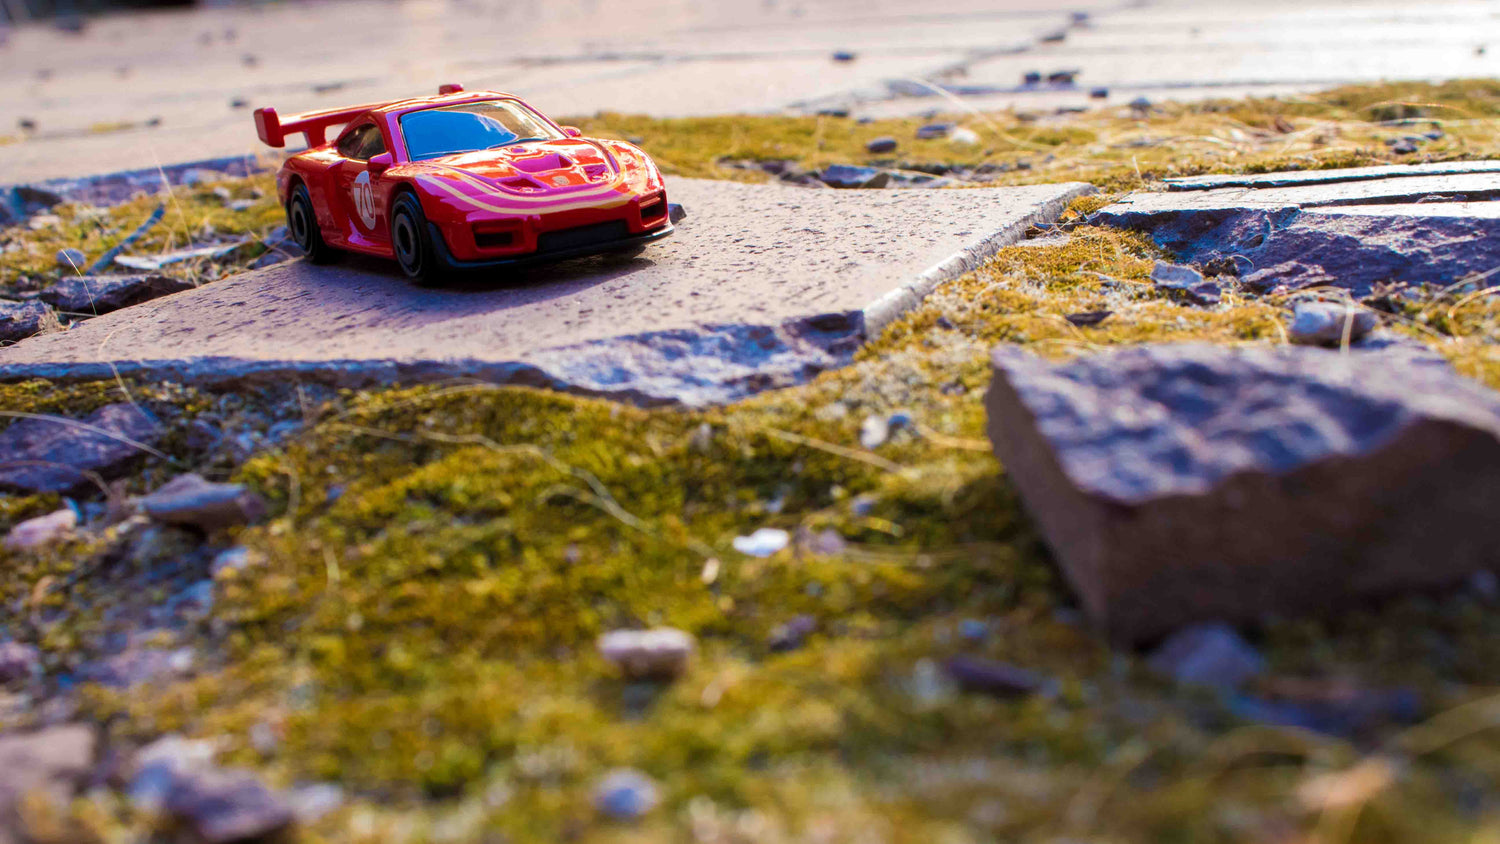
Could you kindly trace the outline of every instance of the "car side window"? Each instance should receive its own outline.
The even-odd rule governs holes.
[[[337,148],[339,154],[346,158],[356,160],[367,160],[375,155],[385,151],[384,141],[377,127],[372,124],[364,124],[345,135],[338,143]]]
[[[378,126],[370,125],[367,129],[364,142],[360,149],[359,159],[368,160],[379,154],[386,152],[386,147],[383,136]]]

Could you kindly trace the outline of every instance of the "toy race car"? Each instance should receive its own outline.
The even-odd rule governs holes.
[[[444,85],[437,96],[308,113],[282,121],[273,108],[261,108],[254,113],[259,139],[273,147],[284,147],[287,134],[303,133],[309,148],[288,158],[278,174],[278,193],[287,211],[290,232],[312,262],[328,261],[341,249],[395,259],[408,277],[428,282],[454,270],[509,267],[607,252],[634,251],[673,232],[663,179],[655,163],[640,149],[621,141],[584,139],[576,128],[559,126],[516,97],[497,92],[465,92],[457,85]],[[325,140],[329,127],[344,125],[334,142]]]

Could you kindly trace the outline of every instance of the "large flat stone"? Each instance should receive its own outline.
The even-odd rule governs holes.
[[[299,377],[346,385],[467,378],[563,388],[646,402],[719,402],[798,380],[846,361],[862,339],[919,301],[936,284],[972,268],[1037,222],[1055,219],[1071,199],[1093,189],[1079,184],[959,191],[828,191],[679,179],[669,182],[669,194],[690,213],[675,235],[632,260],[590,258],[516,274],[496,273],[435,290],[413,286],[388,262],[352,259],[324,268],[299,261],[252,272],[82,322],[66,333],[33,338],[0,351],[0,378],[89,379],[122,376],[206,383]]]
[[[1110,636],[1123,641],[1148,640],[1193,622],[1327,611],[1375,596],[1456,583],[1500,559],[1500,525],[1492,511],[1500,495],[1500,397],[1438,364],[1388,352],[1341,353],[1300,347],[1231,348],[1170,344],[1136,347],[1055,365],[1011,346],[994,351],[995,378],[987,398],[990,434],[997,454],[1089,613]]]
[[[1091,216],[1091,222],[1143,231],[1184,261],[1202,263],[1229,257],[1256,289],[1322,284],[1341,286],[1358,295],[1367,295],[1376,283],[1447,284],[1500,267],[1500,173],[1407,168],[1392,175],[1392,167],[1331,171],[1329,179],[1305,181],[1305,174],[1265,174],[1242,186],[1183,191],[1134,193]],[[1500,167],[1498,162],[1468,162],[1464,168]]]

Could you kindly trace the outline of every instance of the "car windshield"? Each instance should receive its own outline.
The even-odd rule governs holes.
[[[550,123],[524,105],[514,100],[491,100],[412,112],[401,117],[400,121],[409,157],[413,161],[500,147],[522,142],[565,138],[563,134]]]

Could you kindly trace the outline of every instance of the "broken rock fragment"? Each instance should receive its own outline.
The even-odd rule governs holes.
[[[1217,304],[1222,290],[1217,282],[1207,279],[1194,268],[1157,261],[1150,276],[1159,289],[1168,290],[1180,295],[1194,304],[1205,305]]]
[[[195,474],[189,473],[174,479],[140,500],[143,511],[154,520],[162,523],[210,530],[255,522],[265,514],[265,504],[261,498],[243,485],[210,482]]]
[[[51,309],[41,302],[34,301],[18,302],[0,300],[0,343],[15,342],[41,332],[50,325],[56,325],[56,319]]]
[[[1500,523],[1491,512],[1500,492],[1500,397],[1449,370],[1407,355],[1372,350],[1349,354],[1303,347],[1228,348],[1197,345],[1149,345],[1053,364],[1010,346],[993,352],[994,377],[987,399],[989,432],[997,454],[1088,611],[1102,628],[1118,640],[1145,641],[1199,621],[1255,621],[1265,614],[1315,613],[1387,594],[1460,583],[1500,557]]]
[[[192,282],[159,274],[122,276],[81,276],[65,277],[41,293],[41,299],[59,309],[69,313],[94,315],[106,313],[163,296],[192,289]]]
[[[0,433],[0,489],[29,493],[64,493],[85,487],[95,478],[110,478],[121,472],[159,438],[161,429],[148,413],[130,404],[114,404],[100,408],[79,422],[63,418],[22,418]]]

